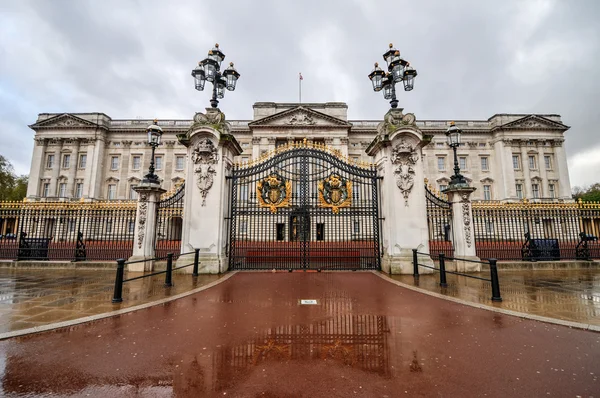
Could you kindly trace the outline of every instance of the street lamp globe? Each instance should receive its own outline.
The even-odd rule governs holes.
[[[384,98],[388,100],[392,99],[395,93],[393,79],[392,79],[390,74],[388,73],[383,79],[382,85]]]
[[[229,66],[223,73],[223,74],[226,80],[226,86],[227,90],[231,91],[235,90],[237,80],[240,76],[240,75],[236,70],[234,67],[234,62],[230,62]]]
[[[374,65],[374,69],[373,70],[368,76],[369,78],[372,82],[374,91],[378,92],[382,90],[383,86],[383,80],[385,76],[385,72],[380,68],[379,67],[377,61]]]
[[[204,69],[205,75],[206,80],[210,82],[214,82],[218,69],[218,62],[213,59],[207,58],[202,61],[201,62]],[[209,53],[209,57],[210,57],[210,51]]]
[[[389,45],[389,49],[385,54],[384,52],[383,57],[387,64],[388,69],[389,69],[395,57],[396,52],[398,52],[398,56],[399,58],[399,53],[397,49],[394,48],[392,43],[390,43]]]
[[[404,87],[405,91],[411,91],[414,87],[414,80],[417,75],[417,71],[408,64],[404,71],[404,80],[403,78]]]
[[[157,120],[155,119],[152,124],[147,127],[148,143],[152,146],[158,146],[160,143],[161,137],[163,133],[163,131],[161,127],[157,125]]]
[[[447,138],[447,142],[450,147],[454,148],[459,146],[461,141],[461,135],[462,131],[456,126],[454,121],[452,121],[451,123],[450,121],[450,126],[445,133]]]
[[[198,65],[192,72],[192,76],[194,77],[195,81],[195,89],[199,91],[203,91],[205,84],[206,80],[205,76],[205,72],[201,62],[200,61]]]
[[[220,51],[218,42],[216,43],[214,48],[208,52],[208,59],[216,62],[219,68],[220,68],[221,64],[225,57],[225,54]]]

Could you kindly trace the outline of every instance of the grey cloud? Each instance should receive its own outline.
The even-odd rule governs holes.
[[[380,93],[373,93],[366,77],[391,40],[419,71],[414,92],[400,94],[400,105],[424,119],[450,119],[489,118],[493,113],[516,112],[559,113],[572,130],[568,132],[567,149],[571,157],[587,148],[600,145],[600,137],[595,131],[600,75],[596,66],[599,59],[600,4],[594,1],[561,2],[549,1],[344,1],[241,1],[229,3],[201,1],[57,1],[2,2],[0,9],[0,117],[4,120],[2,154],[7,154],[21,172],[28,171],[33,133],[27,128],[40,112],[102,111],[115,118],[156,117],[190,118],[194,112],[208,105],[209,93],[195,92],[189,72],[217,40],[227,56],[226,62],[233,61],[242,75],[237,91],[227,93],[220,106],[231,119],[250,119],[254,101],[297,101],[299,72],[303,72],[303,101],[348,101],[350,118],[379,119],[388,108]]]

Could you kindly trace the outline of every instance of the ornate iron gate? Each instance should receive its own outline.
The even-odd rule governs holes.
[[[360,167],[341,159],[340,154],[321,146],[299,143],[295,145],[278,147],[273,156],[251,166],[234,166],[231,178],[231,211],[229,260],[231,269],[380,269],[380,259],[377,174],[373,166]]]
[[[163,257],[170,253],[179,253],[181,248],[182,231],[183,223],[183,211],[185,191],[185,182],[176,187],[170,192],[165,193],[158,203],[157,210],[157,233],[155,243],[155,251],[157,257]]]
[[[439,253],[443,253],[450,258],[454,255],[453,243],[452,218],[452,206],[450,202],[432,192],[426,183],[425,189],[426,195],[427,214],[429,235],[429,247],[432,257],[437,258]]]

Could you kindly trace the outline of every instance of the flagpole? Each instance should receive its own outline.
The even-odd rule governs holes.
[[[299,103],[301,103],[301,91],[302,77],[301,73],[299,73]]]

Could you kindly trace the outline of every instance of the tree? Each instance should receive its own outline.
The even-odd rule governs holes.
[[[28,176],[16,176],[12,165],[4,156],[0,155],[0,201],[21,201],[26,195]]]
[[[600,202],[600,183],[595,183],[590,186],[586,187],[573,187],[573,198],[577,200],[581,199],[582,200],[588,202],[594,201],[595,202]]]

